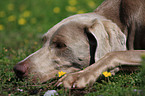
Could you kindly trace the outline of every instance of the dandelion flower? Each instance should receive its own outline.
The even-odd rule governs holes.
[[[13,14],[12,16],[9,16],[8,19],[9,22],[12,22],[16,20],[16,18]]]
[[[26,20],[24,18],[20,18],[18,21],[19,26],[20,25],[22,25],[26,24]]]
[[[24,42],[26,43],[30,42],[26,39],[24,39]]]
[[[96,7],[96,3],[95,5],[94,1],[89,1],[88,4],[89,7],[94,8]]]
[[[77,4],[77,0],[70,0],[68,1],[69,5],[73,6]]]
[[[67,73],[62,71],[61,71],[59,72],[58,73],[59,77],[60,77],[65,74]]]
[[[38,32],[42,32],[43,30],[44,29],[40,26],[38,27],[37,28]]]
[[[23,13],[23,17],[30,17],[31,13],[30,11],[26,11]]]
[[[37,43],[39,42],[34,42],[35,45],[39,44]]]
[[[55,7],[53,10],[54,13],[59,13],[60,12],[60,8],[59,7]]]
[[[76,12],[78,13],[76,14],[81,14],[86,12],[84,10],[80,10]]]
[[[77,11],[76,7],[71,6],[67,6],[66,9],[68,12],[76,12]]]
[[[12,11],[13,9],[14,11],[14,5],[12,4],[8,4],[8,10]]]
[[[35,24],[37,22],[36,18],[33,18],[29,21],[33,24]]]
[[[20,5],[19,10],[22,11],[26,9],[26,6],[24,5]]]
[[[1,23],[0,26],[0,31],[4,30],[4,27]]]
[[[109,72],[105,71],[104,73],[103,71],[103,75],[106,77],[107,77],[111,76],[111,72]]]
[[[0,12],[0,17],[5,17],[5,12],[3,11]]]

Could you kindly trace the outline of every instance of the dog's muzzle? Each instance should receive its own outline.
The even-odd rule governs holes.
[[[15,73],[18,78],[23,78],[28,76],[28,67],[29,63],[25,61],[23,61],[19,62],[19,63],[15,65],[13,69]]]

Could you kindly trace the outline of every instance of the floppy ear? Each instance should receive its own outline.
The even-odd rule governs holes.
[[[91,57],[90,64],[92,64],[102,57],[103,56],[109,52],[114,51],[121,51],[126,50],[126,38],[125,36],[118,26],[116,24],[109,20],[104,19],[102,20],[96,19],[92,21],[90,25],[89,23],[85,29],[85,32],[88,38],[90,46],[90,55]]]
[[[88,28],[85,28],[84,31],[87,36],[89,42],[90,50],[90,65],[94,63],[95,63],[95,54],[97,46],[97,40],[94,34],[93,36],[93,33],[89,32]]]

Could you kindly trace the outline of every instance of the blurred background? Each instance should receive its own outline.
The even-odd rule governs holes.
[[[84,13],[91,12],[97,8],[102,2],[104,0],[1,0],[0,3],[0,53],[0,60],[6,59],[9,58],[8,60],[12,60],[21,58],[22,59],[26,57],[26,56],[40,48],[42,45],[41,39],[42,35],[50,29],[50,28],[63,19],[71,15]]]
[[[5,48],[12,49],[10,48],[18,49],[25,46],[29,46],[25,44],[29,43],[31,46],[32,48],[33,44],[33,42],[36,46],[38,44],[38,40],[42,35],[43,34],[49,30],[49,28],[50,28],[63,19],[71,15],[75,14],[79,14],[89,12],[91,12],[97,8],[97,6],[104,0],[4,0],[0,2],[0,43],[3,48]]]

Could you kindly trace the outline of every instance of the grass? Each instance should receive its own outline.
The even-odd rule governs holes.
[[[62,87],[57,88],[53,86],[54,84],[57,80],[51,80],[47,82],[44,84],[33,84],[30,80],[23,82],[15,78],[15,76],[13,70],[13,66],[18,62],[37,50],[42,46],[41,40],[41,36],[46,32],[53,26],[61,20],[71,15],[76,14],[82,13],[91,12],[98,6],[100,5],[103,0],[48,0],[3,0],[0,4],[0,60],[0,95],[4,95],[5,96],[9,95],[10,96],[38,95],[43,95],[47,90],[51,90],[53,89],[57,90],[60,95],[64,96],[68,96],[70,93],[69,89],[67,91]],[[93,96],[99,95],[97,96],[140,96],[141,94],[140,90],[143,86],[140,85],[145,84],[143,81],[144,80],[143,75],[144,71],[140,72],[130,73],[121,72],[114,76],[110,77],[109,78],[109,82],[108,79],[103,79],[98,82],[95,83],[93,87],[88,87],[84,89],[80,90],[71,90],[71,94],[75,96],[77,94],[78,96],[80,95]]]

